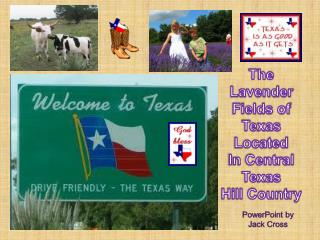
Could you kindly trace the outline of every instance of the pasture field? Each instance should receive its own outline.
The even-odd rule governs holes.
[[[152,72],[232,72],[232,47],[223,42],[209,42],[207,46],[208,55],[207,55],[209,63],[205,66],[200,66],[193,57],[191,52],[189,49],[189,44],[185,44],[186,49],[191,63],[185,64],[181,67],[180,61],[177,59],[170,59],[169,52],[170,46],[167,46],[162,55],[158,56],[161,48],[162,44],[151,44],[149,48],[149,71]]]
[[[49,60],[48,62],[44,54],[41,54],[42,57],[40,62],[35,53],[35,45],[31,38],[31,29],[26,25],[26,21],[11,21],[11,25],[14,28],[10,30],[10,67],[11,71],[79,71],[98,70],[98,24],[97,20],[84,20],[77,24],[73,24],[61,21],[57,24],[52,32],[54,34],[61,33],[74,36],[87,36],[91,38],[92,46],[91,58],[89,67],[85,65],[85,59],[79,54],[71,55],[73,54],[68,54],[67,60],[67,64],[54,52],[53,40],[49,40]],[[49,21],[41,21],[44,23],[53,23],[54,19]],[[36,20],[29,22],[34,25],[35,21]]]

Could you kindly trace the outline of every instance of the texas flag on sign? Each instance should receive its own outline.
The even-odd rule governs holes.
[[[179,144],[178,147],[178,151],[174,151],[174,153],[177,157],[181,157],[183,160],[184,161],[186,162],[188,158],[192,155],[192,153],[190,149],[184,149],[184,148],[182,144]]]
[[[153,175],[149,167],[145,151],[145,136],[143,126],[127,127],[121,126],[114,123],[109,120],[95,116],[91,116],[79,118],[76,114],[73,115],[74,119],[82,163],[84,169],[85,177],[88,180],[91,175],[93,170],[99,168],[114,168],[133,176],[140,177],[149,177]]]

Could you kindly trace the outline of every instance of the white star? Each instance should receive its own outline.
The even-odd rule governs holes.
[[[93,150],[95,150],[95,148],[99,145],[103,146],[104,148],[105,146],[103,140],[106,136],[107,135],[100,135],[98,131],[96,129],[95,131],[95,135],[92,137],[88,137],[89,140],[93,141]]]

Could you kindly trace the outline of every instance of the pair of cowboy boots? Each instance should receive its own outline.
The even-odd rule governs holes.
[[[110,29],[111,39],[111,50],[113,54],[117,55],[118,58],[123,59],[129,59],[130,57],[126,52],[125,50],[127,50],[131,52],[136,52],[140,49],[138,47],[134,46],[129,43],[129,31],[130,30],[126,29],[122,32],[119,32],[114,29]]]

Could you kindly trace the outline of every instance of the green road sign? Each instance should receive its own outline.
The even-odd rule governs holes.
[[[52,86],[20,85],[18,95],[19,99],[18,164],[18,191],[23,198],[25,191],[32,190],[44,195],[48,188],[59,190],[62,200],[105,201],[200,201],[204,199],[207,191],[206,182],[206,93],[204,88],[146,87],[118,87]]]

